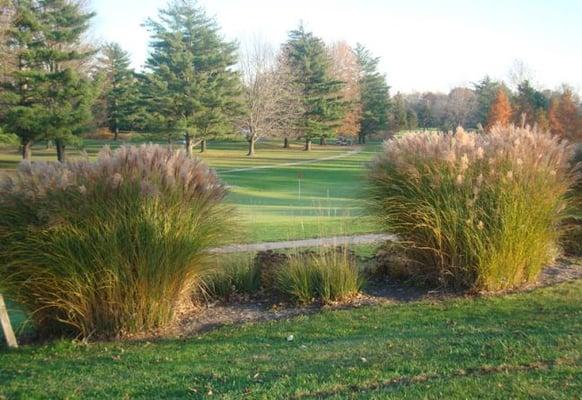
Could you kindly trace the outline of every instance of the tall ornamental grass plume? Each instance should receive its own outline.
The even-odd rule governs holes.
[[[555,256],[566,206],[566,194],[574,179],[574,172],[569,164],[572,149],[568,144],[537,129],[495,126],[488,134],[468,133],[459,128],[455,133],[414,133],[387,141],[382,152],[372,163],[369,178],[369,203],[371,209],[384,229],[397,235],[404,246],[407,258],[415,263],[416,277],[433,284],[475,290],[504,290],[535,281],[544,265]]]
[[[145,146],[138,147],[122,147],[113,152],[107,148],[101,151],[96,162],[80,161],[65,163],[21,163],[15,176],[4,178],[0,189],[0,291],[27,310],[35,326],[43,332],[76,334],[81,337],[131,335],[164,328],[172,321],[176,307],[187,301],[200,274],[211,263],[206,250],[221,243],[227,234],[231,212],[223,203],[225,189],[216,176],[202,161],[158,146]]]

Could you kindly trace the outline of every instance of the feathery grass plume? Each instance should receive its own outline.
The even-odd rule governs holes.
[[[560,233],[560,222],[563,217],[566,204],[565,195],[574,179],[573,172],[568,163],[572,149],[568,144],[537,129],[495,126],[488,134],[472,134],[459,129],[454,133],[415,133],[387,141],[382,152],[372,163],[369,178],[369,206],[385,230],[398,235],[406,247],[406,257],[422,265],[422,278],[433,283],[471,289],[498,290],[515,287],[535,280],[544,265],[552,259]]]
[[[358,294],[363,286],[363,278],[359,271],[355,259],[345,246],[340,249],[319,249],[312,253],[299,253],[290,255],[285,266],[277,270],[275,284],[277,290],[283,294],[287,295],[299,303],[306,303],[316,300],[321,300],[326,303],[343,300]]]
[[[15,176],[4,178],[0,190],[0,290],[28,311],[35,326],[40,330],[57,333],[72,333],[81,337],[132,334],[165,327],[173,320],[175,307],[188,299],[200,273],[208,268],[210,259],[205,249],[216,246],[223,241],[233,218],[229,208],[223,204],[225,189],[215,174],[200,160],[156,146],[122,147],[115,151],[105,148],[94,163],[83,161],[63,163],[21,163]]]

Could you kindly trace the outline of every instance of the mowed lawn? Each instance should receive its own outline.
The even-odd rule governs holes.
[[[179,340],[80,344],[69,341],[59,341],[47,345],[27,346],[15,351],[0,350],[0,396],[9,399],[143,398],[170,399],[178,398],[265,399],[388,399],[392,398],[469,399],[575,399],[582,393],[582,280],[525,293],[489,298],[473,298],[378,306],[320,313],[281,321],[222,328],[212,332]],[[285,339],[290,335],[294,336],[293,342]]]
[[[380,147],[378,143],[361,148],[331,145],[323,146],[314,145],[311,152],[302,151],[302,143],[293,143],[291,149],[283,149],[280,141],[258,142],[256,157],[246,157],[246,142],[209,143],[208,151],[199,154],[213,167],[230,187],[229,201],[236,205],[238,213],[235,218],[240,225],[240,235],[233,240],[241,242],[259,242],[344,234],[354,234],[374,231],[375,227],[366,217],[363,190],[367,164]],[[84,140],[84,153],[74,149],[68,151],[69,160],[86,156],[93,160],[103,145],[107,144],[114,148],[119,146],[120,142]],[[9,173],[15,169],[20,159],[17,148],[0,149],[0,172]],[[54,149],[47,150],[44,146],[34,146],[32,160],[55,161]],[[285,165],[306,162],[299,165]]]

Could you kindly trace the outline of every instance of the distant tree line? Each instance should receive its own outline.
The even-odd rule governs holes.
[[[357,137],[362,142],[371,134],[388,130],[390,99],[385,77],[377,71],[378,61],[360,44],[354,49],[343,42],[328,45],[301,25],[290,32],[288,40],[275,51],[260,43],[253,43],[240,50],[237,43],[224,40],[217,23],[193,0],[171,0],[155,17],[144,22],[150,33],[150,52],[143,71],[132,70],[130,54],[115,43],[97,46],[88,41],[86,33],[95,14],[87,10],[83,0],[0,0],[0,45],[4,56],[0,63],[0,127],[19,136],[23,158],[30,159],[32,144],[39,141],[55,142],[59,161],[65,161],[65,146],[77,143],[84,133],[107,127],[116,141],[120,132],[133,131],[165,137],[170,143],[183,138],[189,155],[198,144],[204,152],[207,139],[222,135],[243,135],[249,143],[249,155],[253,155],[255,142],[262,137],[282,137],[287,147],[291,138],[304,140],[307,151],[314,139],[325,140],[339,135]]]
[[[487,76],[470,87],[456,87],[447,94],[430,92],[407,94],[397,93],[393,98],[392,121],[395,130],[436,129],[451,130],[459,126],[471,129],[489,129],[496,124],[506,125],[511,124],[536,126],[572,141],[582,141],[582,105],[580,99],[567,84],[557,91],[537,88],[527,79],[515,82],[516,90],[511,90],[505,82],[494,80]]]

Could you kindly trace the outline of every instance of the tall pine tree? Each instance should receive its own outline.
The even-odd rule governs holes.
[[[104,74],[105,82],[103,94],[105,105],[105,113],[107,122],[109,129],[114,135],[116,141],[120,130],[128,130],[134,128],[134,124],[136,117],[136,109],[138,102],[138,91],[137,82],[134,71],[130,69],[130,58],[129,53],[125,51],[116,43],[108,43],[101,49],[101,56],[99,59],[101,72]]]
[[[29,160],[31,156],[31,149],[33,142],[41,137],[44,133],[43,127],[44,109],[40,105],[40,98],[36,84],[36,71],[42,67],[34,60],[35,48],[40,47],[40,34],[38,16],[33,7],[39,7],[32,1],[28,0],[13,1],[12,17],[3,32],[3,47],[10,50],[14,60],[10,67],[4,64],[0,104],[2,108],[2,123],[8,131],[15,133],[20,138],[23,159]]]
[[[184,134],[187,152],[191,155],[195,137],[202,141],[202,152],[205,147],[205,140],[209,135],[229,132],[232,128],[231,121],[240,108],[240,78],[233,68],[237,61],[235,43],[227,42],[222,39],[216,22],[207,16],[204,10],[192,0],[174,0],[164,9],[160,11],[157,20],[150,19],[145,23],[151,34],[151,54],[146,64],[147,70],[148,94],[152,119],[156,127],[172,136]]]
[[[504,87],[502,83],[492,80],[489,76],[485,76],[482,80],[474,84],[473,85],[477,98],[477,102],[476,119],[478,123],[484,126],[487,125],[487,121],[490,113],[491,107],[497,95],[499,88]]]
[[[316,138],[323,139],[334,136],[334,129],[340,126],[344,116],[345,106],[341,93],[343,82],[333,79],[330,72],[331,60],[323,41],[310,32],[306,32],[302,24],[299,28],[290,32],[288,41],[283,45],[283,51],[293,73],[295,82],[299,88],[302,99],[304,112],[300,122],[300,129],[305,142],[305,150],[310,150],[312,140]]]
[[[520,123],[524,117],[526,124],[533,126],[536,122],[536,120],[542,111],[547,110],[549,106],[549,100],[545,97],[543,93],[535,89],[528,80],[524,80],[517,86],[517,94],[514,100],[515,105],[514,116],[514,122]]]
[[[355,50],[361,70],[360,81],[360,97],[362,111],[359,138],[359,142],[365,143],[367,136],[387,129],[388,125],[390,106],[389,86],[387,85],[385,75],[379,73],[377,69],[380,58],[373,57],[369,51],[359,43]]]
[[[90,20],[95,14],[83,11],[80,2],[71,0],[15,0],[13,4],[14,8],[14,16],[7,34],[8,46],[16,56],[17,63],[4,83],[2,99],[6,109],[5,122],[9,130],[21,138],[23,158],[29,159],[31,145],[36,139],[56,140],[58,161],[65,161],[65,144],[75,140],[75,136],[84,130],[91,118],[91,104],[93,100],[93,92],[90,82],[83,72],[84,64],[93,54],[82,42],[82,37],[88,28]]]

